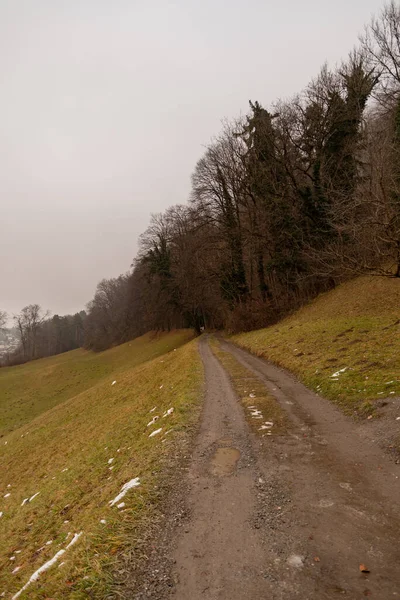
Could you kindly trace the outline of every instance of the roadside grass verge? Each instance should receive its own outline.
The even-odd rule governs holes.
[[[223,350],[219,342],[215,338],[211,338],[210,344],[213,352],[229,375],[236,393],[243,405],[246,419],[255,433],[264,436],[281,435],[287,433],[289,426],[289,419],[285,411],[283,411],[278,402],[267,389],[263,383],[259,378],[246,368],[230,353]]]
[[[146,522],[151,523],[156,517],[165,477],[162,466],[168,461],[173,468],[187,442],[189,432],[197,422],[202,388],[202,369],[197,347],[197,341],[193,340],[175,351],[119,373],[114,386],[110,377],[38,416],[31,423],[3,437],[0,447],[1,482],[0,511],[0,594],[9,599],[22,588],[34,572],[68,544],[74,534],[83,532],[76,544],[22,593],[19,598],[36,600],[48,598],[67,599],[104,599],[111,596],[115,581],[113,575],[128,553],[133,557],[141,552],[140,535]],[[109,504],[117,495],[124,484],[138,476],[141,485],[132,489],[113,507]],[[184,338],[171,335],[168,339],[160,340],[164,349]],[[149,352],[143,339],[136,348],[141,360]],[[160,428],[161,432],[152,437],[148,435]],[[25,498],[30,498],[38,493],[36,497],[22,505]],[[156,416],[160,417],[152,425],[147,424]],[[162,416],[171,408],[175,409],[168,416]],[[121,501],[125,506],[117,508]]]
[[[100,353],[95,353],[81,349],[34,361],[20,366],[0,368],[0,436],[20,427],[52,407],[90,388],[97,382],[124,371],[176,348],[194,337],[188,329],[167,334],[148,334],[129,342]]]
[[[361,277],[344,284],[332,291],[322,295],[308,305],[276,325],[268,328],[232,336],[231,340],[238,345],[293,372],[305,385],[334,402],[346,413],[366,416],[374,412],[374,405],[377,400],[400,395],[400,280],[369,277]]]

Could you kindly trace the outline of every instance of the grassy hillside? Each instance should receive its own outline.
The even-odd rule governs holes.
[[[314,301],[277,325],[269,328],[233,336],[232,340],[239,345],[292,371],[307,385],[322,395],[331,399],[349,413],[357,412],[367,414],[373,411],[374,400],[400,394],[400,372],[399,367],[400,345],[400,280],[371,277],[362,277],[344,284],[328,293],[322,295]]]
[[[193,337],[193,333],[188,330],[155,337],[150,334],[101,353],[94,353],[81,349],[14,367],[0,369],[0,436],[21,426],[40,414],[73,396],[92,387],[95,383],[115,375],[162,354],[181,345]]]
[[[15,395],[32,381],[41,403],[41,413],[26,424],[3,437],[0,446],[0,532],[0,593],[9,599],[23,587],[35,571],[62,550],[82,531],[81,537],[44,573],[20,595],[20,599],[67,598],[106,598],[112,586],[111,572],[122,555],[131,554],[134,563],[140,528],[145,520],[155,520],[159,491],[165,477],[163,465],[179,452],[186,439],[188,428],[196,422],[202,381],[202,370],[195,340],[183,345],[188,333],[165,335],[153,341],[147,337],[98,355],[81,352],[41,361],[15,368],[25,383],[16,382],[11,368],[6,376],[13,383]],[[109,505],[125,483],[139,477],[139,486],[131,489],[114,506]],[[45,399],[52,390],[47,377],[51,377],[59,403]],[[22,418],[15,397],[8,393],[16,408],[16,420]],[[36,383],[34,374],[45,383],[47,393]],[[180,344],[178,350],[164,353]],[[86,372],[90,382],[84,381]],[[160,418],[150,425],[154,417]]]

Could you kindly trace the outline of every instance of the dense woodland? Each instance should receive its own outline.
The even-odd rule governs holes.
[[[140,237],[139,251],[130,272],[115,279],[100,281],[93,299],[88,305],[84,326],[84,343],[87,348],[101,350],[148,331],[183,327],[245,330],[270,324],[319,293],[333,287],[345,279],[363,273],[400,278],[400,6],[392,2],[369,24],[346,62],[332,70],[325,64],[318,75],[295,97],[265,107],[257,101],[250,101],[248,116],[225,123],[220,133],[210,144],[194,168],[190,198],[187,204],[173,205],[163,213],[152,215],[149,227]]]

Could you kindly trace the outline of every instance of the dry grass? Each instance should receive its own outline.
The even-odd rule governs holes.
[[[338,404],[346,413],[370,414],[374,409],[375,400],[400,394],[399,356],[400,352],[400,280],[369,277],[362,277],[342,285],[317,299],[277,325],[269,328],[233,336],[231,340],[240,346],[293,372],[309,387]],[[331,376],[343,368],[347,369],[336,377]]]
[[[286,412],[282,410],[278,402],[267,389],[261,380],[250,371],[243,366],[232,354],[223,350],[216,339],[212,339],[211,344],[212,351],[219,360],[230,376],[233,386],[245,410],[245,417],[255,433],[262,436],[271,435],[281,435],[287,432],[289,425],[289,420]],[[254,407],[261,413],[262,417],[258,418],[251,417],[254,411],[249,407]],[[274,423],[271,429],[262,429],[261,427],[266,422]]]
[[[77,544],[62,556],[63,566],[54,565],[19,598],[36,600],[47,598],[65,599],[107,598],[112,587],[112,574],[125,553],[134,554],[138,533],[144,521],[153,519],[159,499],[159,485],[162,481],[162,465],[172,452],[174,456],[187,437],[189,428],[197,421],[202,379],[202,370],[195,340],[161,357],[162,351],[178,344],[176,334],[153,341],[146,338],[136,343],[137,358],[128,344],[109,351],[109,360],[117,363],[121,370],[109,378],[109,367],[102,367],[103,376],[90,388],[47,410],[22,427],[3,438],[0,448],[1,472],[1,490],[0,589],[8,599],[25,584],[34,571],[65,547],[68,533],[84,532]],[[123,501],[127,504],[124,509],[109,506],[109,502],[119,493],[122,484],[138,476],[142,485],[127,493]],[[127,367],[153,354],[161,356],[138,366]],[[32,502],[21,506],[23,499],[41,492]],[[159,421],[152,426],[146,427],[153,415],[160,415]],[[164,428],[159,435],[149,438],[149,433],[160,427]],[[164,419],[161,415],[172,406],[175,411]],[[46,368],[46,360],[35,363],[38,368]],[[100,360],[107,362],[107,353],[102,353]],[[11,573],[17,566],[22,567],[16,574]],[[93,364],[84,356],[85,364]]]

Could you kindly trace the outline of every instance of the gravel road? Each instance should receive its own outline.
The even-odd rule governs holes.
[[[251,432],[245,420],[243,410],[234,392],[227,374],[209,348],[206,337],[200,340],[200,352],[205,367],[206,389],[202,419],[185,485],[188,492],[186,504],[189,517],[171,541],[170,556],[173,561],[173,597],[179,600],[248,600],[330,599],[345,597],[355,600],[367,597],[383,600],[400,597],[400,468],[364,435],[352,420],[344,416],[327,401],[317,396],[284,371],[222,341],[222,346],[262,380],[291,418],[293,426],[287,435],[258,437]]]

